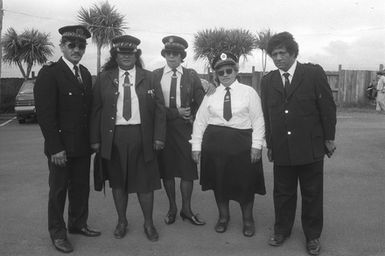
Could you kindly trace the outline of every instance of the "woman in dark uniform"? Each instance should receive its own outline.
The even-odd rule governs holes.
[[[238,58],[230,52],[222,52],[213,59],[212,65],[219,84],[214,94],[209,97],[205,97],[197,113],[191,141],[193,158],[197,163],[201,157],[201,180],[202,190],[213,190],[219,213],[219,217],[215,227],[216,232],[221,233],[226,231],[230,217],[229,208],[229,200],[234,200],[240,203],[243,219],[243,234],[248,237],[253,236],[255,232],[253,214],[254,194],[257,193],[262,195],[266,194],[261,157],[262,147],[264,143],[264,122],[259,95],[252,87],[237,82],[238,66]]]
[[[155,83],[151,72],[143,69],[140,58],[141,52],[137,47],[141,40],[128,35],[116,37],[112,41],[111,58],[105,65],[103,70],[98,76],[94,88],[92,113],[91,118],[91,146],[95,151],[99,151],[106,164],[108,176],[118,216],[118,223],[114,232],[116,238],[125,237],[127,225],[126,211],[129,193],[137,193],[144,217],[144,230],[147,237],[150,241],[158,241],[158,234],[154,226],[152,217],[153,209],[153,191],[160,188],[160,181],[155,150],[163,149],[165,137],[165,113],[160,85]]]
[[[162,179],[169,201],[169,209],[164,220],[166,224],[171,224],[175,222],[177,212],[177,208],[175,196],[175,177],[181,178],[180,187],[182,198],[182,208],[180,212],[180,218],[189,220],[193,225],[203,225],[206,223],[191,211],[191,199],[193,187],[193,181],[198,179],[197,166],[191,157],[191,146],[188,141],[191,138],[193,117],[203,99],[205,93],[200,80],[196,72],[192,69],[188,69],[180,66],[186,56],[185,50],[189,45],[183,38],[176,36],[168,36],[163,38],[164,48],[160,54],[166,59],[167,64],[165,67],[155,70],[156,81],[160,82],[165,101],[167,117],[167,123],[166,144],[164,149],[159,153],[159,166]]]

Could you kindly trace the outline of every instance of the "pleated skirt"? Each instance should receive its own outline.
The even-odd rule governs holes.
[[[191,137],[192,129],[192,125],[187,121],[179,118],[167,122],[166,139],[165,148],[159,153],[158,158],[160,172],[161,178],[166,179],[171,179],[178,177],[184,180],[194,180],[198,179],[197,165],[193,160],[191,156],[191,144],[188,142]]]
[[[116,126],[114,134],[112,149],[111,160],[106,160],[106,164],[110,185],[111,188],[123,188],[129,193],[144,193],[153,191],[161,188],[159,171],[156,157],[151,161],[147,162],[144,160],[141,129],[140,125],[126,125],[122,126]]]
[[[206,129],[203,138],[201,156],[201,169],[200,182],[203,191],[209,190],[213,190],[220,194],[224,198],[242,203],[250,202],[256,194],[265,195],[266,191],[263,171],[262,160],[252,164],[250,154],[252,142],[252,129],[236,129],[228,127],[209,125]]]

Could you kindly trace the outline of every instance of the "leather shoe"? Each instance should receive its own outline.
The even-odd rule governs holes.
[[[144,233],[145,233],[147,238],[152,242],[158,241],[159,237],[158,233],[154,226],[153,225],[149,227],[144,226]]]
[[[65,253],[69,253],[73,251],[73,248],[70,242],[66,239],[53,239],[52,241],[55,248],[59,251]]]
[[[180,215],[183,221],[186,219],[189,220],[189,221],[191,224],[201,226],[199,225],[204,225],[206,224],[204,220],[200,219],[198,216],[198,214],[192,214],[191,217],[187,216],[182,210],[180,213]]]
[[[69,229],[69,233],[72,234],[78,234],[83,235],[89,237],[96,237],[101,235],[101,232],[90,228],[87,226],[84,227],[80,229]]]
[[[126,234],[127,230],[127,223],[118,223],[114,231],[114,237],[118,239],[119,239],[123,238]]]
[[[164,222],[168,225],[172,224],[174,223],[176,219],[176,215],[177,213],[175,212],[171,213],[173,212],[168,212],[164,219]]]
[[[229,220],[230,219],[226,219],[224,220],[218,219],[218,220],[214,228],[217,233],[222,233],[226,232],[228,226]]]
[[[270,238],[268,243],[270,244],[268,245],[274,246],[278,246],[282,245],[287,238],[287,237],[282,234],[273,234]]]
[[[243,226],[243,235],[247,237],[252,237],[255,233],[255,227],[254,222],[250,222],[252,223],[247,223],[246,225],[246,222]]]
[[[315,239],[308,241],[306,245],[307,251],[309,255],[315,256],[320,254],[320,251],[321,247],[319,239]]]

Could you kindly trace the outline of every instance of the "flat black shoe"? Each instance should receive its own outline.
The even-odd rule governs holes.
[[[174,223],[176,219],[176,215],[177,215],[175,211],[174,213],[168,212],[164,219],[164,222],[168,225],[172,224]]]
[[[180,214],[180,216],[184,222],[185,218],[186,219],[190,221],[191,224],[196,225],[204,225],[207,223],[201,219],[199,219],[198,214],[193,215],[190,217],[183,213],[185,212],[181,211]]]
[[[124,237],[126,235],[127,229],[127,223],[118,223],[115,229],[113,234],[116,239],[120,239]]]
[[[278,246],[282,245],[287,238],[287,236],[285,236],[282,234],[273,234],[270,238],[268,243],[270,244],[268,245],[274,246]]]
[[[251,237],[254,236],[255,232],[255,225],[253,221],[252,223],[246,224],[243,225],[243,235],[247,237]]]
[[[159,237],[159,235],[157,231],[154,226],[152,226],[148,227],[144,226],[144,233],[145,233],[147,238],[152,242],[158,241]]]
[[[218,219],[218,220],[214,228],[217,233],[222,233],[226,232],[228,226],[229,220],[229,219],[224,220]]]
[[[306,248],[309,255],[316,256],[320,254],[320,251],[321,247],[319,239],[315,239],[308,241],[306,245]]]
[[[72,234],[78,234],[83,235],[89,237],[96,237],[101,235],[101,232],[90,228],[90,227],[87,226],[80,229],[76,229],[72,228],[67,231]]]
[[[70,242],[66,239],[53,239],[52,241],[55,248],[59,251],[65,253],[69,253],[73,251],[73,248]]]

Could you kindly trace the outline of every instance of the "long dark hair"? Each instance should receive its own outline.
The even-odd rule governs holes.
[[[114,48],[110,50],[110,57],[108,61],[102,66],[102,71],[106,71],[114,69],[118,67],[118,63],[116,61],[117,54],[117,50]],[[140,49],[139,48],[135,54],[136,59],[135,66],[141,68],[144,66],[141,56],[142,53]]]

